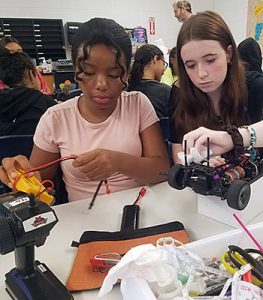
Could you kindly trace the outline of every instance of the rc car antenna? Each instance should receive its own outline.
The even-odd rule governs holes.
[[[207,166],[209,167],[210,153],[210,141],[208,136],[207,138]]]
[[[184,154],[185,166],[186,168],[188,164],[187,161],[187,140],[184,140]]]

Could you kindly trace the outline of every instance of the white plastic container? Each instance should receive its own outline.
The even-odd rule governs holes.
[[[236,229],[231,231],[230,231],[203,239],[190,243],[186,245],[187,249],[197,254],[201,257],[210,257],[214,256],[217,257],[221,257],[224,252],[228,249],[228,245],[236,245],[242,248],[253,248],[257,249],[256,245],[252,241],[248,235],[241,229]],[[262,222],[248,226],[246,226],[260,244],[263,247],[263,222]]]
[[[256,181],[251,184],[251,193],[249,202],[245,209],[241,211],[230,208],[227,204],[227,200],[222,200],[216,196],[208,196],[198,195],[198,213],[199,213],[208,217],[239,229],[239,225],[232,215],[235,213],[240,217],[245,224],[248,224],[263,211],[263,176]]]

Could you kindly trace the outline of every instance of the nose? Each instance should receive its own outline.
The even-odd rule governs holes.
[[[198,67],[198,74],[199,78],[205,78],[208,74],[208,73],[202,64],[199,64]]]
[[[97,90],[104,91],[108,89],[108,85],[106,76],[98,74],[95,79],[95,87]]]

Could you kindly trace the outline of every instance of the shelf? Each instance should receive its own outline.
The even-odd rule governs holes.
[[[43,57],[54,60],[66,58],[64,34],[62,20],[60,19],[38,19],[16,18],[0,18],[0,37],[5,36],[11,36],[17,38],[26,52],[39,63],[39,58]]]

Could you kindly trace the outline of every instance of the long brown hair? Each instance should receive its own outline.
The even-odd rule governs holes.
[[[224,21],[221,16],[214,12],[206,11],[192,16],[183,24],[179,33],[177,41],[177,58],[179,74],[180,87],[175,99],[176,107],[174,114],[176,129],[176,135],[180,141],[184,134],[200,126],[205,126],[212,129],[220,129],[220,124],[219,119],[214,110],[212,103],[207,94],[203,92],[194,85],[187,74],[181,55],[181,49],[186,43],[192,40],[213,40],[218,41],[224,50],[227,51],[228,45],[232,46],[232,53],[231,64],[229,62],[226,77],[223,83],[222,94],[219,107],[221,122],[225,125],[227,124],[240,125],[244,124],[245,118],[245,109],[247,105],[247,90],[244,66],[239,58],[236,45],[232,35],[227,25]]]

